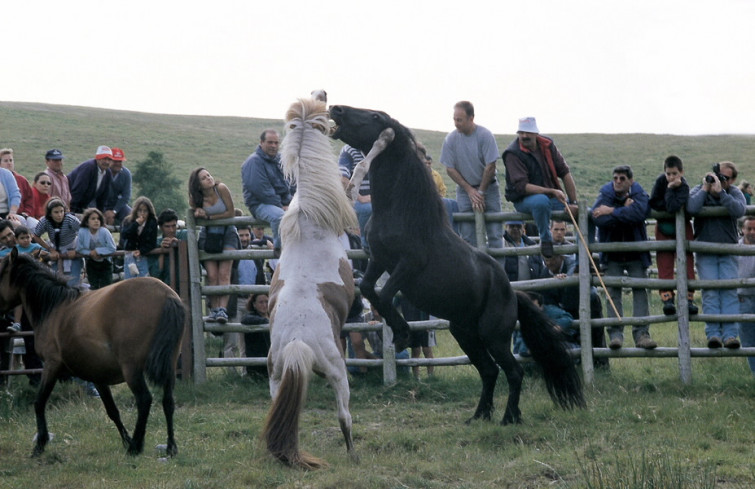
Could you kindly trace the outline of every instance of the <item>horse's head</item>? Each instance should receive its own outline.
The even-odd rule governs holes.
[[[14,247],[10,253],[0,261],[0,312],[8,312],[14,307],[20,304],[21,300],[19,288],[13,285],[11,279],[11,273],[15,264],[19,257],[18,250]]]
[[[342,141],[366,154],[370,151],[374,142],[378,139],[383,130],[390,127],[397,131],[401,126],[385,112],[364,109],[360,109],[347,106],[337,105],[330,107],[330,116],[336,125],[331,137]]]

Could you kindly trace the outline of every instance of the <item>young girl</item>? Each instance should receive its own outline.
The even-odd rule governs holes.
[[[149,275],[149,267],[147,254],[156,247],[157,235],[157,219],[153,204],[147,197],[141,196],[135,201],[130,215],[124,220],[121,230],[121,237],[123,241],[123,249],[132,252],[125,255],[124,262],[124,278],[145,277]]]
[[[234,206],[230,191],[226,185],[215,181],[211,174],[205,168],[201,167],[192,171],[189,181],[189,187],[190,207],[196,218],[213,220],[234,217]],[[207,272],[207,285],[230,285],[233,260],[204,260],[203,264]],[[207,226],[201,230],[198,244],[200,249],[204,249],[208,234],[223,234],[223,250],[234,250],[239,248],[239,241],[236,226]],[[228,321],[227,307],[229,296],[209,296],[211,311],[208,321],[216,321],[222,324]]]
[[[78,234],[80,222],[76,216],[68,212],[65,204],[60,198],[54,197],[47,202],[45,209],[45,215],[38,223],[35,229],[33,239],[50,253],[49,258],[52,262],[52,268],[57,271],[61,260],[63,268],[62,273],[70,276],[68,284],[76,287],[79,283],[83,264],[81,258],[76,257],[76,241]],[[49,237],[45,242],[42,238],[45,234]]]
[[[115,242],[109,230],[103,226],[105,220],[104,215],[101,211],[95,208],[89,208],[84,211],[78,237],[77,253],[86,256],[86,272],[91,291],[111,284],[113,271],[112,262],[110,257],[116,250]]]

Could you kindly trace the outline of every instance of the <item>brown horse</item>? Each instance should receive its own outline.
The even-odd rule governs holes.
[[[37,435],[32,457],[39,456],[43,452],[49,436],[45,414],[46,403],[58,379],[73,376],[93,382],[98,390],[109,417],[114,421],[129,455],[137,455],[143,451],[145,431],[152,398],[144,376],[163,389],[163,406],[167,427],[167,454],[173,457],[177,452],[173,429],[175,368],[184,327],[185,309],[177,294],[161,281],[151,278],[137,278],[121,282],[95,291],[85,292],[70,286],[46,267],[14,249],[0,264],[0,310],[7,311],[21,303],[34,329],[37,352],[44,361],[42,380],[35,404]],[[136,399],[138,414],[133,438],[129,437],[113,399],[109,386],[126,381]]]

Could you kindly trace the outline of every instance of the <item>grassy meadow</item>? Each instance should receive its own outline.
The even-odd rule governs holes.
[[[610,371],[597,371],[594,383],[585,387],[587,409],[567,412],[557,409],[549,399],[536,367],[528,367],[521,400],[524,423],[514,426],[499,426],[508,386],[503,375],[499,378],[494,421],[464,424],[474,411],[480,390],[479,377],[471,366],[436,367],[436,376],[418,381],[403,375],[395,386],[385,387],[377,373],[351,379],[355,445],[362,461],[356,466],[349,461],[335,415],[333,392],[321,378],[312,379],[300,431],[302,448],[330,462],[328,469],[311,472],[290,469],[272,460],[258,440],[270,402],[267,384],[218,368],[208,370],[208,383],[178,382],[175,424],[179,455],[166,461],[153,448],[166,440],[159,390],[155,394],[143,456],[128,457],[100,401],[86,397],[76,384],[58,384],[47,408],[49,428],[56,436],[40,459],[29,459],[35,428],[33,403],[35,394],[23,377],[14,377],[8,390],[0,391],[0,488],[243,488],[324,488],[433,489],[512,488],[741,489],[755,487],[755,432],[751,429],[755,400],[755,381],[742,358],[693,358],[693,384],[680,383],[677,358],[625,358],[611,360]],[[160,151],[184,182],[192,168],[203,165],[230,186],[238,207],[242,207],[239,165],[255,149],[260,131],[267,127],[281,127],[281,121],[244,118],[162,115],[65,106],[0,102],[0,146],[14,147],[17,171],[29,177],[44,168],[44,153],[55,146],[65,153],[67,171],[91,156],[100,143],[124,148],[131,167],[152,151]],[[667,154],[682,156],[690,182],[697,182],[714,161],[731,160],[738,164],[742,178],[753,180],[750,156],[755,154],[755,136],[706,136],[568,134],[552,135],[572,168],[582,199],[593,200],[616,164],[632,164],[638,181],[649,191]],[[124,385],[113,389],[126,426],[132,431],[136,413],[132,396]],[[428,147],[437,168],[444,132],[416,130],[417,137]],[[675,323],[650,326],[654,338],[663,346],[676,345]],[[447,331],[438,332],[437,357],[462,354]],[[695,323],[692,332],[692,346],[704,345],[703,325]],[[218,338],[206,337],[210,357],[222,348]],[[501,150],[514,138],[513,134],[496,136]],[[657,294],[652,294],[651,310],[659,310]]]
[[[0,102],[0,146],[14,148],[17,171],[29,178],[45,168],[44,153],[53,147],[61,149],[66,157],[64,169],[68,172],[81,162],[92,157],[97,146],[103,144],[120,147],[125,151],[129,167],[145,159],[150,150],[161,152],[181,180],[187,182],[189,173],[197,166],[204,166],[228,185],[234,197],[236,206],[244,210],[240,178],[240,165],[257,146],[260,132],[269,127],[282,129],[282,120],[269,120],[252,118],[167,115],[56,105],[10,102]],[[738,164],[743,179],[755,180],[752,157],[755,153],[755,136],[685,136],[638,134],[547,134],[553,138],[572,169],[581,198],[591,201],[596,197],[600,186],[610,180],[612,167],[625,163],[633,167],[636,180],[649,192],[666,156],[676,153],[684,160],[686,177],[695,185],[714,162],[730,160]],[[445,132],[416,130],[417,139],[425,144],[451,192],[455,187],[440,165],[439,158]],[[495,136],[501,151],[513,140],[516,121],[512,121],[512,134]],[[453,130],[450,109],[447,130]],[[341,148],[341,142],[334,142],[334,153]],[[504,200],[505,210],[513,210],[513,206]],[[503,175],[503,169],[499,162],[499,175]],[[281,107],[281,117],[287,108]]]
[[[503,375],[499,380],[494,421],[464,424],[474,411],[481,383],[472,366],[436,367],[436,376],[418,381],[403,375],[395,386],[383,386],[377,373],[351,379],[351,410],[356,448],[361,460],[358,466],[349,461],[335,415],[333,392],[321,378],[312,379],[300,431],[302,448],[329,461],[330,467],[313,473],[288,468],[271,459],[258,440],[270,402],[266,383],[239,376],[220,368],[210,369],[208,383],[199,386],[180,381],[177,389],[176,434],[180,454],[166,462],[153,448],[165,440],[165,428],[157,390],[147,432],[145,454],[129,458],[99,400],[86,397],[76,385],[59,384],[48,407],[48,423],[55,436],[40,459],[29,459],[34,432],[33,393],[23,378],[15,378],[8,393],[0,393],[0,487],[93,488],[334,488],[434,489],[525,488],[608,488],[743,489],[755,486],[755,433],[750,429],[755,396],[755,383],[742,359],[693,359],[694,384],[680,384],[676,359],[635,359],[612,359],[610,371],[597,371],[595,383],[586,387],[587,410],[561,412],[551,403],[536,368],[528,367],[521,402],[524,422],[514,426],[500,426],[507,387]],[[135,410],[132,397],[124,386],[117,386],[115,396],[127,427],[133,429]],[[446,331],[440,332],[437,355],[459,355],[455,342]],[[663,344],[674,344],[674,325],[653,326],[654,336]],[[221,341],[209,337],[208,349],[218,351]],[[693,343],[703,342],[701,327],[693,335]]]

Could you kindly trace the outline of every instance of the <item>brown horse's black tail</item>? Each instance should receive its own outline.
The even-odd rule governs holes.
[[[145,368],[148,379],[156,385],[163,386],[170,382],[174,382],[177,356],[183,334],[186,310],[182,302],[177,297],[167,297],[163,306],[162,314],[151,344]]]
[[[555,325],[539,307],[522,291],[517,291],[518,313],[522,336],[534,359],[543,369],[547,389],[554,402],[564,409],[570,409],[574,407],[585,407],[585,403],[582,390],[582,382],[572,359],[568,354],[562,334],[557,330]]]

